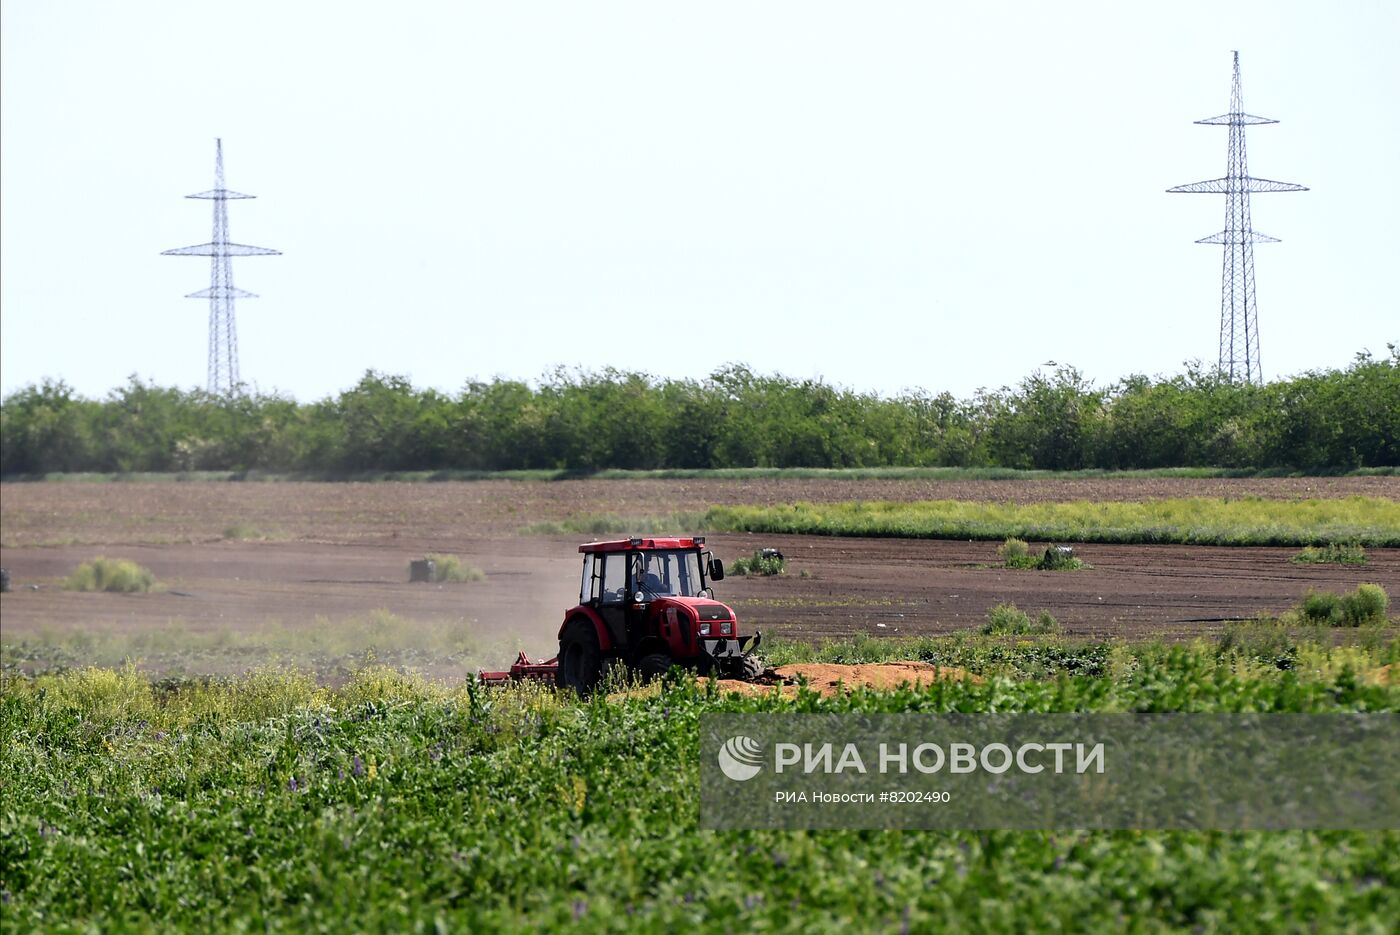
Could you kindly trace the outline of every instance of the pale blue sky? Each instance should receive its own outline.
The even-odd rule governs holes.
[[[642,369],[658,375],[700,377],[726,361],[890,395],[911,386],[960,395],[1017,381],[1048,360],[1074,363],[1101,384],[1131,372],[1176,373],[1187,358],[1215,361],[1221,249],[1192,242],[1223,227],[1223,196],[1165,194],[1170,186],[1224,175],[1227,130],[1191,122],[1229,110],[1230,50],[1240,49],[1246,110],[1282,121],[1248,131],[1251,174],[1310,186],[1309,193],[1255,195],[1254,227],[1284,241],[1256,249],[1263,370],[1268,378],[1347,363],[1356,351],[1400,340],[1397,211],[1400,201],[1400,4],[1389,2],[1150,3],[378,3],[5,0],[0,63],[0,382],[6,392],[49,375],[98,396],[135,373],[163,384],[204,385],[208,303],[182,297],[208,285],[208,260],[160,255],[161,250],[209,240],[210,203],[182,197],[212,186],[214,137],[223,136],[229,187],[260,197],[229,204],[233,240],[283,250],[284,256],[235,260],[235,284],[263,296],[238,305],[243,379],[308,400],[341,390],[371,367],[447,390],[494,375],[533,379],[555,365]]]

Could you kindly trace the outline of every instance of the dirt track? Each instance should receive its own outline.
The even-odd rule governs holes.
[[[849,499],[1128,500],[1164,496],[1400,496],[1400,478],[1329,479],[978,482],[836,481],[585,481],[554,483],[322,484],[11,484],[0,485],[1,562],[11,571],[17,591],[3,596],[3,633],[8,640],[47,631],[182,627],[195,632],[301,626],[319,616],[337,620],[383,608],[416,621],[463,621],[535,654],[549,654],[562,610],[576,599],[578,537],[520,535],[525,524],[594,512],[649,516],[715,504]],[[995,543],[711,535],[713,550],[728,562],[760,545],[780,547],[789,558],[789,573],[781,578],[728,578],[717,590],[747,624],[772,635],[801,637],[946,633],[979,625],[989,607],[1008,600],[1029,611],[1050,610],[1072,634],[1181,638],[1209,632],[1227,621],[1288,608],[1310,587],[1342,590],[1373,580],[1400,594],[1400,550],[1371,550],[1367,567],[1292,565],[1293,549],[1082,545],[1078,553],[1094,567],[1076,572],[1026,572],[996,568]],[[64,593],[55,584],[79,562],[101,553],[146,564],[170,590],[139,596]],[[488,573],[485,583],[436,586],[406,584],[407,561],[430,551],[458,554]],[[223,536],[236,523],[273,539],[238,542]]]

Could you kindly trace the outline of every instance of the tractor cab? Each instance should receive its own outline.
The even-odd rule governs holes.
[[[578,605],[567,612],[561,628],[558,683],[587,693],[612,666],[623,665],[651,678],[678,664],[708,672],[717,669],[736,677],[750,677],[763,669],[753,653],[762,637],[741,638],[734,610],[715,599],[711,583],[724,579],[723,563],[706,550],[704,538],[637,538],[584,544],[578,548],[583,557]]]
[[[723,563],[703,549],[704,539],[658,539],[652,538],[593,543],[579,546],[583,559],[580,605],[607,606],[642,605],[658,598],[673,597],[712,599],[714,594],[708,582],[723,579]]]

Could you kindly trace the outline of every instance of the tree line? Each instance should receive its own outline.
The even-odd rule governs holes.
[[[1362,352],[1344,369],[1314,371],[1258,386],[1240,384],[1198,364],[1171,378],[1133,375],[1099,388],[1071,365],[1036,372],[1013,387],[979,391],[969,399],[917,391],[891,398],[729,365],[700,380],[659,378],[639,372],[552,372],[536,384],[506,379],[468,382],[456,395],[415,387],[405,378],[370,371],[350,390],[307,404],[277,393],[248,392],[228,397],[131,380],[98,400],[81,397],[60,380],[29,385],[0,400],[0,472],[8,476],[68,472],[160,472],[195,470],[351,473],[360,471],[657,468],[952,466],[1066,470],[1212,466],[1228,468],[1334,470],[1400,465],[1400,347],[1391,344],[1385,358]]]

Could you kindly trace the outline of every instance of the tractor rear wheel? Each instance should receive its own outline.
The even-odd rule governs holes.
[[[737,661],[731,665],[728,671],[731,677],[745,681],[754,681],[762,675],[766,668],[764,663],[759,657],[752,655],[740,656]]]
[[[662,653],[655,653],[643,656],[638,660],[636,668],[644,681],[649,681],[662,677],[675,663],[669,655]]]
[[[600,680],[603,660],[596,633],[590,621],[580,619],[572,622],[566,627],[560,641],[556,686],[571,688],[584,697],[590,693]]]

